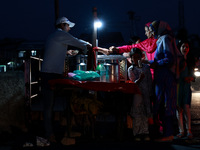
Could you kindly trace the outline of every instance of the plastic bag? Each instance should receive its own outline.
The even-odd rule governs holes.
[[[89,81],[99,79],[99,77],[100,77],[98,73],[94,71],[88,71],[76,70],[72,72],[77,75],[73,76],[73,79],[81,81]]]

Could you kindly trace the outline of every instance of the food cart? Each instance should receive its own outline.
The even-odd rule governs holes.
[[[120,111],[127,101],[126,99],[126,95],[130,95],[135,94],[140,92],[136,84],[132,83],[127,83],[127,62],[126,58],[120,55],[97,55],[97,70],[94,72],[98,72],[101,76],[101,70],[98,70],[98,65],[104,65],[106,72],[104,77],[93,80],[83,81],[74,80],[66,75],[66,78],[53,80],[49,82],[56,95],[63,94],[71,92],[72,93],[79,91],[87,91],[88,95],[85,96],[88,101],[88,98],[93,101],[84,106],[88,109],[79,110],[81,109],[75,111],[74,106],[71,102],[72,98],[68,98],[67,101],[68,106],[66,107],[68,112],[67,116],[67,120],[70,125],[71,115],[68,114],[83,115],[88,115],[93,118],[91,123],[92,131],[92,137],[95,137],[95,122],[98,115],[106,114],[102,111],[106,110],[107,112],[108,110],[115,114],[117,125],[117,137],[121,140],[124,128],[124,115],[124,111]],[[66,64],[64,70],[79,70],[86,71],[87,59],[87,55],[80,55],[76,57],[74,65],[74,69],[70,69],[69,62],[65,61]],[[85,98],[77,94],[77,99],[82,100]],[[68,126],[68,135],[70,135],[71,128],[69,124]],[[97,105],[102,103],[104,105]],[[33,98],[31,96],[29,100]],[[86,102],[82,101],[84,104]],[[100,106],[101,108],[97,107]]]
[[[140,93],[140,92],[136,84],[132,83],[127,83],[127,62],[126,57],[119,55],[97,55],[97,68],[94,72],[98,72],[100,76],[99,78],[94,80],[81,81],[70,79],[68,76],[64,79],[59,79],[53,80],[49,82],[53,89],[56,91],[56,89],[69,91],[70,90],[75,91],[80,90],[84,90],[88,91],[88,96],[86,100],[89,96],[95,104],[103,103],[103,108],[99,110],[99,106],[95,107],[97,111],[91,111],[89,102],[87,107],[83,99],[84,99],[81,94],[79,98],[82,102],[86,109],[76,111],[75,113],[75,109],[73,105],[71,105],[71,109],[74,114],[78,115],[77,111],[81,115],[90,115],[93,119],[94,122],[91,122],[92,129],[92,136],[95,137],[94,131],[95,126],[94,125],[96,120],[95,119],[98,115],[102,115],[104,111],[109,111],[115,115],[117,124],[117,136],[120,140],[123,136],[122,136],[124,128],[124,115],[127,114],[127,108],[125,108],[128,103],[127,99],[132,98],[132,95]],[[78,57],[76,65],[76,69],[79,69],[83,71],[88,72],[86,69],[87,61],[87,55],[82,55]],[[102,78],[101,70],[98,67],[104,67],[105,75],[104,73]],[[108,109],[104,109],[105,107]],[[83,66],[80,65],[85,65]]]

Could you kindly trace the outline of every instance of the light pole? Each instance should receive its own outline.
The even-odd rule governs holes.
[[[97,8],[95,7],[94,6],[93,11],[94,23],[93,34],[92,45],[93,47],[97,47],[98,45],[98,39],[97,37],[98,27],[99,29],[102,25],[101,21],[98,19],[97,14]],[[93,63],[96,63],[95,66],[97,66],[97,59],[98,52],[95,53],[96,57],[95,55],[96,59],[96,61]]]
[[[103,23],[99,20],[97,18],[94,22],[94,37],[93,41],[94,39],[93,43],[93,47],[99,46],[98,45],[98,37],[97,36],[98,28],[101,28],[102,24]]]
[[[57,19],[58,19],[59,15],[59,0],[54,0],[54,4],[55,12],[55,23]]]

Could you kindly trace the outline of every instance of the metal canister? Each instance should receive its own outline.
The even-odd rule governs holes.
[[[119,67],[118,63],[105,63],[104,65],[106,69],[106,82],[110,82],[114,83],[112,82],[116,83],[120,81],[119,78],[120,80],[119,76],[120,77]]]
[[[77,55],[76,60],[77,63],[76,68],[78,70],[86,71],[87,69],[87,56],[85,55]]]
[[[77,66],[77,70],[79,70],[86,71],[87,69],[87,65],[84,63],[79,63]]]

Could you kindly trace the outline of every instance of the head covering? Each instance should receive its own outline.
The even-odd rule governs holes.
[[[65,17],[61,17],[57,19],[56,24],[57,25],[63,23],[67,23],[71,29],[75,24],[76,23],[71,22]]]
[[[156,36],[157,36],[158,30],[158,28],[160,21],[156,20],[157,21],[153,21],[150,25]]]
[[[153,31],[154,31],[156,36],[160,36],[166,34],[172,34],[172,31],[168,23],[163,21],[161,21],[155,20],[157,21],[153,21],[150,26],[152,27]]]
[[[150,27],[150,24],[153,22],[149,22],[145,24],[145,26]]]

